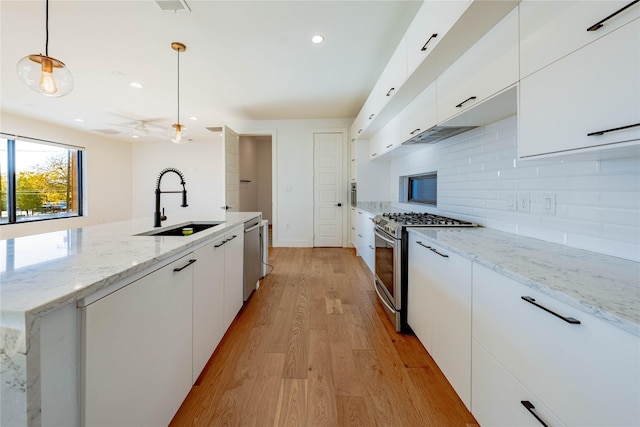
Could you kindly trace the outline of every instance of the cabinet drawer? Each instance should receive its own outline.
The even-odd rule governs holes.
[[[570,152],[577,149],[640,140],[640,126],[598,135],[588,135],[592,133],[640,123],[640,42],[640,18],[520,81],[520,98],[518,152],[520,158],[542,154]]]
[[[531,1],[525,0],[520,3],[520,77],[523,78],[616,29],[640,16],[640,4],[634,5],[607,20],[602,27],[594,31],[586,31],[589,27],[614,13],[629,4],[631,0],[581,1]]]
[[[515,83],[518,79],[518,23],[517,8],[512,11],[464,54],[436,80],[437,88],[437,118],[440,123],[469,108],[505,88]]]
[[[478,264],[474,264],[473,279],[473,338],[480,344],[521,383],[544,402],[566,425],[595,426],[619,426],[640,425],[640,339],[605,322],[573,308]],[[526,301],[521,297],[531,297],[539,304],[556,313],[579,320],[579,324],[569,323]]]
[[[478,422],[484,427],[503,427],[508,426],[531,427],[541,427],[541,423],[535,416],[539,417],[545,424],[551,427],[564,426],[562,422],[528,390],[518,381],[474,340],[472,344],[473,361],[472,366],[472,413]],[[529,402],[528,406],[533,413],[528,410],[522,402]]]

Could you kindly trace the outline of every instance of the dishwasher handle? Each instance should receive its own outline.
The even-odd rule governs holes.
[[[261,225],[260,223],[259,223],[254,226],[248,229],[245,229],[244,232],[247,233],[248,233],[262,226]]]

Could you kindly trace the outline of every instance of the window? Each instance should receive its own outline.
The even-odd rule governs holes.
[[[403,176],[400,177],[400,192],[401,198],[400,202],[430,205],[437,206],[437,172],[431,172],[417,175]]]
[[[82,216],[82,149],[49,142],[20,137],[0,137],[0,224],[9,224],[40,220]]]

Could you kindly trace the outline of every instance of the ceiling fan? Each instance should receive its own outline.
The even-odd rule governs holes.
[[[142,138],[152,136],[162,136],[164,132],[165,126],[156,123],[163,123],[167,120],[162,118],[152,119],[142,119],[136,118],[132,121],[130,116],[128,116],[112,113],[117,116],[123,118],[128,119],[128,121],[120,123],[112,123],[109,125],[127,129],[126,131],[118,132],[119,134],[126,135],[130,135],[134,138]]]

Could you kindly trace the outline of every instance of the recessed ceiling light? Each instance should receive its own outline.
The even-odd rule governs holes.
[[[324,36],[317,34],[318,35],[314,35],[311,40],[312,40],[313,43],[318,44],[323,42],[324,40]]]
[[[84,119],[80,118],[75,118],[74,121],[79,122],[84,122]]]
[[[138,82],[130,82],[129,84],[131,87],[140,89],[144,87],[143,84],[142,84]]]
[[[132,134],[132,138],[139,138],[139,136],[134,134],[133,136]]]
[[[189,118],[191,119],[190,120],[196,121],[199,119],[197,117],[193,116]]]

